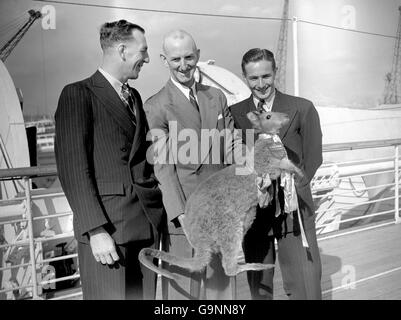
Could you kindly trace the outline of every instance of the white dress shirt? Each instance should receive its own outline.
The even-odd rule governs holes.
[[[265,102],[262,107],[263,107],[264,111],[269,112],[272,110],[273,103],[275,98],[275,90],[274,93],[270,101],[266,101],[265,99]],[[260,100],[254,96],[253,95],[253,99],[256,109],[258,106],[258,104]]]
[[[184,94],[186,98],[190,101],[189,95],[190,91],[190,88],[186,87],[179,83],[171,77],[171,79],[174,85]],[[199,104],[197,97],[196,88],[196,83],[194,80],[193,86],[192,84],[191,88],[194,94],[196,100]]]

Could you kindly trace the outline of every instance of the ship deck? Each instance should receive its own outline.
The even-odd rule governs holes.
[[[324,300],[401,300],[401,224],[392,224],[385,226],[327,239],[319,239],[319,243],[322,265],[322,288]],[[237,300],[251,300],[245,272],[237,275]],[[278,261],[277,261],[274,282],[274,300],[288,300],[282,285],[282,278]],[[158,281],[157,300],[161,299],[160,281]],[[58,292],[55,296],[66,294],[68,292]],[[70,294],[78,289],[68,290]],[[336,234],[330,233],[330,237]]]
[[[322,288],[324,300],[401,300],[401,224],[393,224],[386,226],[328,239],[319,240],[319,245],[322,264]],[[278,262],[275,269],[274,287],[274,300],[288,300],[282,285],[282,278]],[[238,299],[251,299],[245,273],[237,277]]]

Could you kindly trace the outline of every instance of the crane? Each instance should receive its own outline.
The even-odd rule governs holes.
[[[287,53],[287,45],[288,23],[289,0],[284,0],[284,4],[283,9],[281,26],[280,28],[278,44],[276,54],[276,59],[277,72],[275,80],[276,87],[280,90],[284,92],[286,91],[286,75]]]
[[[42,15],[40,11],[36,11],[32,9],[28,11],[29,17],[29,19],[17,32],[0,50],[0,59],[4,62],[15,47],[25,34],[33,23],[38,19],[42,17]]]
[[[400,83],[401,85],[401,59],[400,55],[401,45],[401,5],[399,8],[400,14],[399,18],[395,45],[393,59],[392,68],[391,72],[386,74],[385,79],[385,87],[383,97],[383,104],[400,104],[401,102]]]

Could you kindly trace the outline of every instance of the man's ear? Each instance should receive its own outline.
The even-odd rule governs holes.
[[[126,46],[122,43],[117,46],[117,50],[119,54],[119,55],[124,62],[126,59],[126,55],[125,57],[126,53]]]
[[[163,63],[167,68],[168,66],[168,62],[166,56],[162,54],[160,54],[160,57]]]

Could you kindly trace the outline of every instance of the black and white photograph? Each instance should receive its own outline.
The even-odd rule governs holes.
[[[401,300],[400,148],[401,144],[401,0],[167,0],[0,0],[0,300],[153,300],[147,312],[156,317],[229,316],[244,317],[270,305],[263,300]]]

